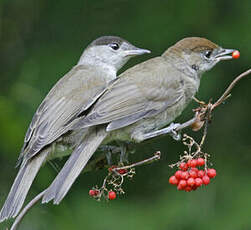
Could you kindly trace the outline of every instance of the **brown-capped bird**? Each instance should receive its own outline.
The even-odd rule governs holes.
[[[54,199],[54,204],[58,204],[67,193],[71,186],[99,145],[115,140],[139,142],[159,134],[160,129],[173,121],[184,109],[189,103],[198,90],[202,74],[210,69],[221,60],[227,60],[232,58],[233,49],[225,49],[204,38],[196,37],[190,37],[181,40],[164,52],[161,56],[150,59],[129,69],[123,73],[113,82],[108,86],[106,90],[99,98],[87,115],[86,115],[71,128],[74,130],[89,128],[88,133],[83,140],[70,157],[56,178],[46,192],[43,198],[43,202],[48,202]]]

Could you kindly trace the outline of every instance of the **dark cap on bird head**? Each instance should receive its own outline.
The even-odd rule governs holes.
[[[126,40],[120,37],[116,36],[102,36],[93,41],[87,48],[95,46],[108,46],[112,48],[114,50],[119,50],[120,48],[125,51],[128,56],[134,56],[141,55],[147,53],[148,53],[152,52],[146,49],[143,49],[136,47]]]
[[[117,36],[103,36],[101,37],[100,37],[93,41],[90,45],[90,46],[94,46],[95,44],[95,46],[102,45],[107,45],[111,43],[118,43],[116,44],[121,45],[123,41],[124,42],[130,43],[129,42],[122,38]]]

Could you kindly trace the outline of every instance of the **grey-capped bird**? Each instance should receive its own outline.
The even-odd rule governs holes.
[[[148,50],[138,48],[121,38],[114,36],[103,36],[93,41],[84,51],[78,63],[62,78],[61,78],[50,91],[38,108],[33,118],[25,137],[24,144],[19,158],[20,168],[8,196],[0,213],[0,222],[17,215],[21,208],[31,185],[37,173],[41,166],[47,159],[56,157],[57,155],[70,154],[69,149],[74,149],[82,139],[81,138],[85,131],[80,129],[76,132],[68,132],[71,125],[80,117],[84,115],[103,91],[108,82],[115,79],[117,72],[131,57],[151,52]]]
[[[161,56],[150,59],[127,70],[108,86],[106,90],[95,103],[90,111],[71,128],[75,130],[89,127],[88,133],[80,145],[74,151],[43,197],[43,202],[48,202],[53,199],[55,204],[58,204],[66,194],[77,177],[100,144],[109,142],[113,140],[140,142],[155,136],[165,133],[165,129],[160,129],[173,121],[184,109],[189,103],[198,90],[202,74],[210,69],[221,60],[233,59],[231,55],[234,50],[230,49],[225,49],[204,38],[192,37],[183,39],[165,51]]]

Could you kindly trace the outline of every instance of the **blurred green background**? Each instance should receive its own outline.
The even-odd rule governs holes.
[[[94,39],[102,35],[118,35],[140,47],[152,50],[151,54],[131,60],[124,69],[149,58],[159,55],[172,44],[184,37],[191,36],[203,36],[226,48],[235,48],[240,50],[242,58],[218,64],[212,71],[204,75],[197,97],[203,100],[216,99],[236,76],[250,67],[251,39],[251,0],[217,0],[192,1],[182,0],[129,1],[125,0],[77,0],[73,1],[63,0],[0,0],[0,7],[0,168],[0,205],[2,206],[17,172],[14,167],[23,142],[24,135],[34,112],[51,87],[77,62],[84,48]],[[167,165],[177,161],[184,148],[181,143],[176,142],[169,137],[158,138],[139,145],[136,154],[132,157],[133,161],[146,158],[159,149],[162,153],[161,161],[137,169],[137,175],[130,181],[125,183],[126,194],[111,202],[97,202],[89,198],[88,191],[93,185],[101,184],[107,170],[101,170],[84,174],[80,176],[66,197],[60,205],[36,205],[25,218],[20,227],[21,230],[67,229],[120,230],[130,229],[159,230],[201,230],[222,229],[233,230],[251,230],[251,166],[250,118],[251,114],[250,99],[250,91],[251,81],[250,76],[240,82],[232,92],[233,96],[214,112],[213,122],[210,126],[204,150],[211,154],[211,161],[218,174],[209,186],[190,193],[180,192],[168,184],[168,177],[174,172]],[[32,198],[43,189],[47,187],[56,175],[55,171],[48,163],[42,170],[31,188],[28,198]],[[192,116],[193,103],[177,121],[183,122]],[[186,130],[188,134],[192,135],[198,140],[201,134]],[[12,221],[0,224],[0,229],[5,229]]]

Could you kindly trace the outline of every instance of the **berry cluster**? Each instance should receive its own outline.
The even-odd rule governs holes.
[[[195,190],[202,185],[207,185],[210,183],[210,179],[215,177],[216,175],[216,170],[212,168],[210,169],[205,168],[204,170],[200,169],[197,168],[205,165],[205,160],[202,158],[196,158],[198,159],[194,159],[188,160],[185,164],[185,162],[180,163],[179,166],[180,170],[176,171],[174,175],[169,178],[169,183],[173,185],[176,185],[178,190],[184,190],[188,192],[194,190]]]
[[[92,189],[90,190],[89,191],[89,195],[94,198],[98,198],[101,194],[100,195],[100,190],[96,189]],[[107,199],[108,198],[109,200],[113,200],[116,199],[116,192],[112,191],[111,189],[108,193]]]
[[[117,195],[120,194],[124,194],[124,189],[123,191],[122,186],[124,179],[124,177],[128,178],[132,178],[135,173],[135,169],[131,168],[127,169],[128,167],[129,166],[123,167],[119,167],[116,165],[112,165],[112,166],[108,168],[108,175],[105,177],[102,188],[98,188],[98,186],[93,187],[90,191],[89,189],[89,195],[93,198],[99,201],[103,198],[107,200],[112,200],[116,199]]]

